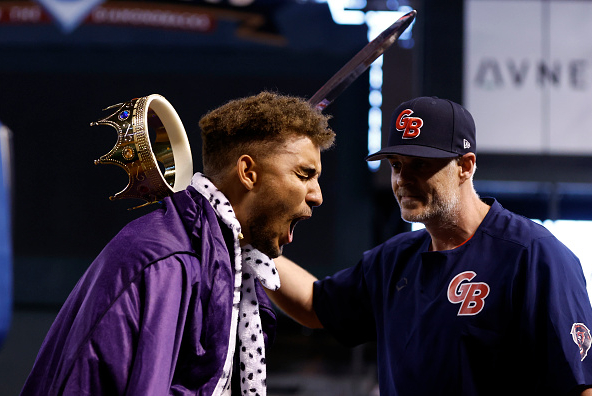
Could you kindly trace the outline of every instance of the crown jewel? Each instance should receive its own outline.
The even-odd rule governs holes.
[[[182,190],[190,184],[193,171],[191,151],[185,130],[178,115],[170,103],[162,95],[153,94],[109,107],[104,110],[117,109],[109,116],[90,125],[109,125],[115,128],[118,135],[116,144],[110,152],[95,160],[95,164],[114,164],[120,166],[128,173],[129,181],[125,189],[110,197],[111,200],[126,198],[133,198],[145,200],[147,204],[157,202],[174,192]],[[155,137],[151,144],[150,131]]]

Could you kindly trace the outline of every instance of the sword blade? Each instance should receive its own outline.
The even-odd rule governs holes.
[[[394,23],[368,44],[349,61],[332,77],[309,99],[308,103],[312,106],[321,111],[331,103],[355,80],[381,55],[393,44],[412,22],[415,18],[417,11],[413,10],[401,17]]]

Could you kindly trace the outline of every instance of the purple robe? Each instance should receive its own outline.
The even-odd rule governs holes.
[[[104,249],[81,278],[62,307],[43,344],[21,394],[25,396],[79,395],[211,395],[220,379],[228,376],[223,370],[229,347],[234,277],[232,260],[228,250],[232,248],[232,234],[218,219],[210,204],[192,186],[164,200],[163,207],[128,224]],[[256,283],[266,347],[275,335],[275,313],[261,286]]]

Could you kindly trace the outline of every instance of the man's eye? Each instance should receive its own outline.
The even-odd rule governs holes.
[[[398,162],[393,162],[395,163],[391,163],[391,167],[396,170],[400,169],[401,168],[401,164]]]
[[[426,167],[427,165],[428,164],[424,161],[418,160],[416,161],[414,161],[413,166],[415,169],[421,169]]]

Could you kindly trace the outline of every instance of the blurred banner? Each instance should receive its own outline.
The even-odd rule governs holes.
[[[592,2],[586,1],[543,0],[537,1],[509,0],[505,1],[483,0],[465,0],[464,104],[475,117],[480,152],[505,153],[592,155],[592,29]]]
[[[34,25],[43,26],[51,24],[57,26],[63,36],[69,36],[83,26],[113,26],[133,28],[144,28],[207,34],[209,36],[213,33],[226,34],[230,33],[244,39],[276,45],[286,45],[285,38],[281,36],[275,23],[276,14],[283,10],[289,11],[290,5],[297,5],[299,0],[226,0],[220,1],[188,0],[136,1],[116,0],[0,0],[0,25],[18,27],[25,25]],[[7,38],[0,35],[0,42]]]
[[[12,160],[11,133],[9,129],[0,122],[0,346],[2,345],[10,327],[12,311],[12,248],[11,225],[11,178],[12,174],[11,165]]]
[[[78,27],[92,10],[92,9],[104,2],[104,0],[37,0],[59,24],[64,32],[69,33]]]

